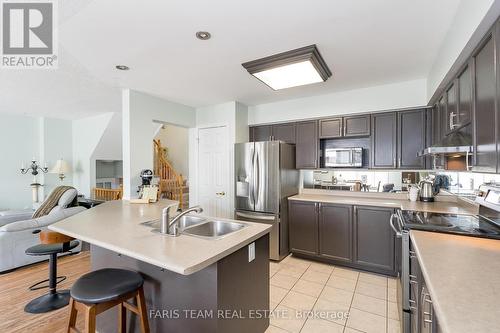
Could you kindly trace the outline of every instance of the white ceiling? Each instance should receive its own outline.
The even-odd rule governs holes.
[[[254,0],[245,2],[232,0],[135,1],[129,0],[73,0],[60,3],[60,69],[56,71],[0,71],[0,111],[21,112],[29,114],[39,113],[59,117],[76,118],[109,111],[120,111],[119,87],[128,87],[195,107],[235,100],[251,105],[421,78],[426,78],[451,23],[460,0],[426,0],[412,1],[390,0]],[[333,73],[332,77],[325,83],[277,91],[273,91],[246,72],[240,63],[311,44],[316,44]],[[208,41],[197,40],[194,35],[197,30],[206,30],[212,33],[212,39]],[[131,71],[121,72],[114,69],[115,64],[124,64],[130,67]]]

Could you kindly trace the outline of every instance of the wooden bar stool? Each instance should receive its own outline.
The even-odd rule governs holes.
[[[85,333],[94,333],[96,328],[96,316],[101,313],[115,306],[119,305],[118,316],[118,321],[119,333],[126,333],[126,308],[140,317],[141,329],[142,333],[149,333],[149,326],[144,295],[143,286],[144,281],[142,277],[139,273],[133,271],[121,269],[108,268],[91,272],[84,275],[76,281],[71,289],[70,309],[70,313],[67,332],[79,332],[75,327],[78,311],[85,313]],[[126,301],[132,298],[136,299],[136,305],[132,305]]]

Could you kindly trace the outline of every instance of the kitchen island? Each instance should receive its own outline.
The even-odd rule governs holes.
[[[91,244],[91,261],[93,270],[110,267],[131,269],[142,273],[145,280],[144,286],[151,332],[264,332],[270,323],[265,313],[269,308],[269,225],[245,222],[244,228],[219,239],[208,239],[182,234],[177,237],[161,235],[141,223],[158,219],[163,208],[173,203],[167,199],[154,204],[132,204],[127,201],[111,201],[51,225],[50,229],[76,238]],[[115,308],[97,317],[97,328],[100,333],[116,332],[118,320]],[[135,316],[128,316],[128,322],[139,332]],[[249,248],[255,246],[255,259],[249,256]]]

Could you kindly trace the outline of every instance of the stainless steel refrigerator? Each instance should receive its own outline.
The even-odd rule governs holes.
[[[295,145],[285,143],[278,141],[270,141],[266,142],[256,142],[235,144],[235,219],[259,223],[271,224],[273,227],[270,234],[270,259],[279,260],[289,254],[288,235],[288,197],[298,193],[299,171],[295,169]]]

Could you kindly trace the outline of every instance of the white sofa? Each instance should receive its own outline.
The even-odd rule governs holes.
[[[46,230],[49,225],[68,217],[86,210],[84,207],[75,207],[67,208],[69,204],[73,201],[77,194],[77,190],[67,190],[61,197],[57,206],[53,208],[49,214],[40,218],[32,219],[32,212],[28,212],[8,213],[4,212],[0,214],[0,273],[4,273],[13,269],[36,262],[48,259],[43,256],[29,256],[25,254],[25,250],[30,247],[40,243],[38,231]],[[80,251],[81,245],[72,251],[74,252]]]

